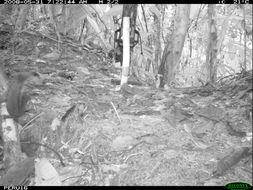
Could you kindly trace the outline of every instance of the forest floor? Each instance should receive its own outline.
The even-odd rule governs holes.
[[[58,173],[62,185],[120,185],[155,185],[178,186],[213,185],[224,185],[228,183],[238,181],[252,184],[252,72],[241,75],[232,76],[221,81],[219,86],[208,85],[203,87],[181,88],[173,88],[166,90],[158,89],[142,85],[124,85],[120,91],[112,81],[119,72],[100,61],[72,55],[72,58],[45,61],[38,59],[34,62],[20,60],[23,64],[18,64],[19,68],[13,65],[12,71],[30,70],[34,68],[47,78],[44,87],[37,90],[38,96],[32,98],[32,102],[37,113],[42,113],[29,127],[21,138],[30,139],[47,144],[57,150],[62,156],[66,167],[61,166],[59,160],[52,151],[40,148],[35,154],[48,158]],[[29,151],[33,148],[28,146],[25,151]],[[45,170],[49,172],[50,168]]]
[[[151,87],[124,85],[120,91],[111,83],[112,75],[110,69],[100,69],[98,64],[91,65],[71,63],[66,66],[72,70],[66,68],[61,71],[57,70],[47,83],[46,88],[39,93],[37,105],[37,110],[44,113],[34,124],[35,134],[39,134],[43,142],[57,148],[63,157],[67,167],[55,166],[64,185],[170,185],[175,186],[190,185],[225,185],[231,182],[240,181],[252,184],[252,115],[252,90],[248,90],[250,74],[241,78],[240,84],[237,83],[238,79],[231,83],[215,89],[211,86],[199,88],[186,88],[165,90],[157,89]],[[55,120],[60,124],[56,131]],[[73,76],[70,81],[67,76]]]

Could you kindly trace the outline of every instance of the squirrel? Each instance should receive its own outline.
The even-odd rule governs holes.
[[[24,87],[25,83],[31,79],[32,80],[41,78],[39,77],[41,76],[37,73],[35,72],[22,72],[14,75],[13,80],[9,85],[7,92],[7,109],[8,111],[10,116],[16,121],[19,120],[17,119],[23,115],[24,115],[26,106],[27,103],[30,98],[30,96],[25,92]]]
[[[24,115],[25,111],[26,105],[30,97],[25,91],[24,87],[30,80],[33,81],[40,79],[40,75],[38,73],[34,72],[22,72],[14,75],[13,80],[9,85],[7,92],[7,109],[9,113],[10,116],[16,121],[18,121],[18,118]],[[39,146],[43,146],[54,152],[58,157],[60,161],[62,166],[65,166],[63,159],[59,153],[57,152],[52,148],[45,144],[43,144],[36,142],[32,142],[28,141],[30,142],[21,142],[21,144],[34,144]],[[22,146],[23,152],[25,152],[25,146]]]

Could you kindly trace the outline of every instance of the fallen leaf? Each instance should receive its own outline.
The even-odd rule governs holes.
[[[128,147],[134,143],[135,139],[131,136],[119,136],[115,139],[114,140],[112,144],[112,148],[117,151],[124,149]]]
[[[38,186],[60,186],[61,184],[60,178],[58,173],[48,160],[49,159],[43,158],[39,159],[36,159],[35,166],[35,185]]]

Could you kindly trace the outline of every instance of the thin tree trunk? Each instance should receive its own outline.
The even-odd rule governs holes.
[[[177,65],[179,64],[180,57],[182,52],[185,39],[189,24],[190,5],[188,4],[181,4],[176,6],[176,13],[174,21],[174,29],[171,37],[165,47],[162,58],[161,64],[159,68],[159,72],[158,73],[162,76],[160,79],[160,87],[164,87],[165,84],[169,85],[174,81],[176,72]]]
[[[208,4],[208,18],[209,18],[208,22],[209,28],[208,35],[208,41],[206,60],[207,69],[208,76],[207,80],[212,83],[216,81],[217,77],[217,53],[218,49],[217,44],[217,32],[216,23],[214,19],[215,13],[214,9],[214,5],[210,4],[209,6]]]
[[[157,73],[158,71],[158,66],[160,65],[161,57],[161,38],[160,40],[161,32],[161,18],[158,18],[157,15],[154,14],[154,18],[155,32],[155,59],[153,65],[153,67],[154,71],[152,72]],[[161,5],[156,5],[156,7],[159,9],[157,10],[161,10]]]

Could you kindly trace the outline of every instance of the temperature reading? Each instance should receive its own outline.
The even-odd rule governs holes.
[[[234,0],[234,4],[249,4],[249,0]]]

